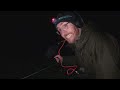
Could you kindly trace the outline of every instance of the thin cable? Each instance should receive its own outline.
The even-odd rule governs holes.
[[[38,71],[29,75],[22,78],[20,79],[25,79],[36,74],[49,68],[55,65],[56,64],[49,66]]]

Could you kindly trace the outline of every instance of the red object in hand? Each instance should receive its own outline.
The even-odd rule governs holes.
[[[77,70],[77,65],[71,66],[64,66],[62,65],[63,59],[64,58],[60,55],[60,51],[65,43],[65,40],[64,40],[62,45],[58,51],[58,56],[57,54],[54,58],[56,59],[57,63],[60,63],[63,68],[66,69],[67,69],[67,75],[71,75],[74,71],[75,73],[76,68]]]

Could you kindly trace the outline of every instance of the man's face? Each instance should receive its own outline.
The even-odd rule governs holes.
[[[69,22],[61,22],[57,25],[57,29],[60,34],[67,42],[71,44],[74,43],[75,43],[76,39],[77,40],[79,33],[80,35],[81,29],[79,29],[73,24]]]

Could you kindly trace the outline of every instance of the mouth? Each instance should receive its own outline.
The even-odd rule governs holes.
[[[71,38],[72,34],[68,34],[65,36],[66,38],[67,39]]]

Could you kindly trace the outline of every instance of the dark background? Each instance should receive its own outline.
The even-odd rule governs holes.
[[[52,23],[51,22],[51,18],[56,16],[59,11],[0,11],[0,79],[4,78],[7,79],[19,79],[25,76],[35,72],[39,70],[41,66],[41,65],[48,64],[49,60],[45,55],[49,47],[56,44],[59,40],[57,39],[58,37],[55,32],[55,29]],[[100,26],[101,27],[101,31],[106,31],[111,33],[117,37],[119,38],[120,26],[120,11],[78,11],[81,15],[83,18],[85,22],[92,21],[96,23],[96,25]],[[69,53],[66,51],[64,51],[64,55],[66,55]]]

